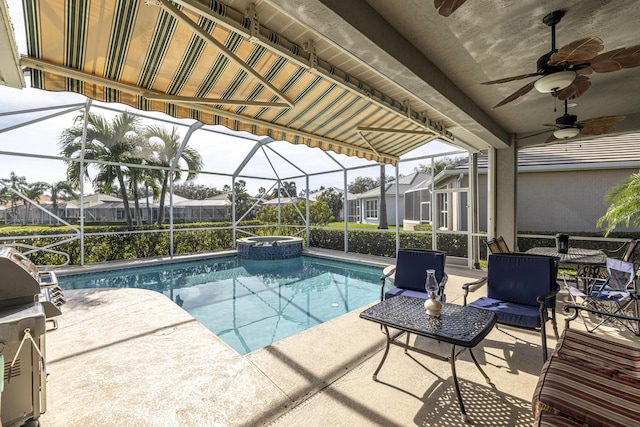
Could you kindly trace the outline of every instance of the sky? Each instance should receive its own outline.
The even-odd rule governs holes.
[[[73,125],[73,120],[81,111],[77,110],[61,114],[65,110],[58,108],[44,112],[24,112],[36,108],[61,106],[85,103],[86,99],[83,95],[70,93],[50,92],[29,88],[19,90],[0,85],[0,178],[8,178],[11,172],[25,177],[28,182],[42,181],[49,183],[66,180],[66,165],[63,161],[10,155],[9,153],[25,153],[48,156],[60,156],[59,138],[62,131]],[[249,194],[257,194],[259,188],[264,187],[268,192],[278,174],[283,179],[294,180],[299,191],[307,186],[304,178],[286,179],[291,177],[303,175],[303,171],[311,174],[309,181],[310,190],[331,186],[343,189],[345,177],[336,161],[346,168],[371,165],[365,169],[348,170],[346,180],[348,184],[358,177],[379,178],[380,170],[377,164],[360,159],[295,145],[280,140],[267,144],[282,155],[276,155],[269,149],[261,150],[248,163],[242,171],[243,175],[267,177],[271,179],[244,178]],[[189,145],[201,153],[204,163],[203,171],[194,183],[221,188],[225,185],[232,186],[231,178],[221,174],[232,174],[260,137],[244,133],[236,133],[221,127],[205,126],[212,131],[198,130],[192,134]],[[8,4],[19,53],[26,54],[26,43],[20,0],[9,0]],[[407,159],[452,152],[458,149],[443,142],[434,141],[401,157]],[[160,124],[168,129],[177,125],[181,135],[185,135],[193,120],[179,120],[161,113],[139,112],[146,116],[166,119],[173,123],[162,123],[152,119],[142,118],[143,124]],[[428,164],[429,160],[423,158],[417,161],[399,162],[399,175],[407,175],[421,164]],[[94,102],[90,111],[112,117],[117,113],[100,107],[118,108],[118,105]],[[395,167],[387,165],[385,169],[387,176],[395,176]],[[314,175],[327,170],[337,171],[329,174]],[[55,117],[42,120],[46,115],[55,115]],[[119,106],[130,111],[136,111],[129,107]],[[25,75],[25,82],[29,85],[29,77]],[[19,125],[29,122],[34,122],[26,126]]]

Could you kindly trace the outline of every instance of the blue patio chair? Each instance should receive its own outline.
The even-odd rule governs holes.
[[[555,257],[514,253],[509,254],[490,254],[489,259],[487,276],[475,282],[464,284],[464,305],[467,305],[467,299],[470,288],[487,285],[487,296],[472,302],[468,305],[496,312],[498,324],[539,330],[541,335],[543,355],[543,360],[547,359],[546,322],[551,321],[556,339],[558,339],[557,325],[555,315],[555,297],[560,288],[557,282],[558,266],[559,259]]]
[[[445,271],[446,253],[438,251],[419,249],[400,249],[397,254],[396,265],[385,268],[384,273],[381,279],[382,284],[381,289],[381,300],[398,295],[402,295],[428,299],[429,297],[425,290],[426,270],[431,269],[435,270],[435,276],[439,286],[437,298],[443,302],[446,300],[444,290],[448,276]],[[392,277],[395,288],[385,291],[386,280]]]

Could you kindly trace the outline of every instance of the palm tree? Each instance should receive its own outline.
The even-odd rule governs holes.
[[[71,185],[66,181],[58,181],[47,185],[51,195],[52,208],[54,215],[58,215],[58,200],[61,198],[76,198],[77,196],[74,191]]]
[[[34,202],[39,204],[40,199],[43,194],[48,187],[48,184],[44,182],[36,182],[28,184],[24,192],[25,197],[30,200]],[[27,225],[31,208],[31,204],[25,202],[25,216],[23,220],[23,225]]]
[[[137,225],[142,225],[142,219],[143,217],[139,202],[141,195],[146,193],[147,199],[147,207],[149,207],[149,202],[148,198],[150,186],[155,196],[158,194],[156,182],[160,180],[162,175],[158,170],[143,168],[129,167],[127,171],[128,182],[129,186],[128,190],[134,201],[134,209]],[[127,162],[131,164],[156,164],[155,158],[154,147],[142,134],[136,137],[132,155]]]
[[[101,115],[91,113],[87,114],[87,134],[84,153],[84,158],[88,160],[96,160],[112,162],[117,164],[97,164],[99,172],[93,182],[94,187],[109,191],[113,190],[113,183],[117,180],[124,207],[124,212],[128,227],[133,225],[129,204],[127,188],[124,177],[125,175],[123,167],[117,163],[126,163],[130,161],[140,120],[138,117],[123,112],[110,121]],[[74,127],[64,130],[60,138],[61,154],[66,157],[78,159],[82,153],[83,113],[74,119]],[[67,175],[70,182],[78,186],[80,181],[79,163],[75,161],[68,161]]]
[[[157,144],[151,143],[152,149],[155,153],[155,164],[159,166],[169,167],[173,162],[177,155],[181,145],[180,141],[181,137],[175,125],[169,133],[163,126],[151,125],[145,129],[145,136],[150,139],[159,140]],[[185,181],[191,181],[197,176],[197,172],[202,168],[202,158],[198,151],[190,147],[185,147],[180,155],[180,160],[185,162],[189,171]],[[162,225],[164,218],[164,206],[166,194],[170,176],[170,170],[163,170],[160,175],[161,188],[159,200],[159,212],[157,224]],[[182,178],[182,172],[176,169],[173,173],[174,182]]]
[[[607,211],[598,221],[598,227],[602,227],[606,222],[605,231],[605,238],[614,229],[619,225],[624,224],[627,228],[633,220],[633,226],[640,227],[640,171],[630,176],[609,190],[605,197],[605,201],[609,204]]]
[[[11,212],[14,219],[16,215],[16,202],[22,198],[16,193],[23,193],[26,188],[28,184],[26,180],[26,177],[17,175],[12,171],[9,178],[4,178],[0,180],[5,184],[5,198],[11,202]],[[9,189],[14,190],[10,191]]]
[[[295,181],[281,181],[279,188],[274,188],[271,194],[271,198],[277,198],[279,194],[282,197],[288,197],[295,198],[297,195],[297,187]]]

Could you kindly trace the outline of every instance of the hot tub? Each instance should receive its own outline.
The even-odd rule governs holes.
[[[256,236],[237,239],[237,256],[242,259],[263,260],[269,260],[293,258],[301,255],[302,249],[302,239],[298,237],[284,236]]]

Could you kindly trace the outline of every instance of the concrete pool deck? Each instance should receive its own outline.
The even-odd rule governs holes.
[[[43,427],[92,426],[444,426],[470,425],[461,421],[448,363],[393,347],[376,383],[371,377],[382,356],[384,337],[378,325],[359,318],[360,309],[244,356],[238,354],[163,294],[137,289],[88,289],[65,292],[68,302],[63,308],[58,330],[47,333],[47,412],[39,418]],[[539,333],[505,328],[509,335],[494,329],[474,352],[496,388],[490,388],[465,352],[460,358],[457,367],[464,401],[473,425],[510,426],[532,425],[530,401],[541,367]],[[485,272],[447,265],[449,279],[446,290],[449,302],[462,304],[462,284],[481,276]],[[387,263],[394,260],[333,252],[337,257]],[[448,355],[449,346],[421,338],[417,343]],[[548,344],[552,349],[556,342],[550,331]],[[563,314],[558,313],[559,327],[563,327]],[[484,295],[481,288],[473,297]]]

